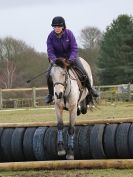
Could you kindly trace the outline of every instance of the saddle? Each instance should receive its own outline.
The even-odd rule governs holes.
[[[72,67],[71,70],[73,73],[76,79],[77,83],[79,87],[79,89],[82,93],[84,86],[85,88],[85,84],[86,78],[84,76],[84,75],[80,70],[80,69],[76,67]]]
[[[87,76],[85,75],[84,74],[80,69],[79,67],[74,66],[71,68],[74,75],[77,80],[78,84],[79,85],[81,86],[79,87],[86,87],[85,83],[87,79]]]

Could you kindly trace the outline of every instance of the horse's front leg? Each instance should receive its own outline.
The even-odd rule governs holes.
[[[57,137],[57,147],[58,155],[61,156],[65,155],[66,153],[64,146],[63,135],[63,126],[64,128],[63,123],[63,118],[62,117],[63,109],[62,109],[57,106],[56,107],[57,124],[57,128],[58,130]]]
[[[70,113],[69,117],[70,121],[69,119],[70,124],[68,130],[68,148],[66,158],[68,160],[74,160],[74,134],[75,126],[75,122],[77,115],[77,106],[73,106],[75,107],[69,111],[69,115]]]

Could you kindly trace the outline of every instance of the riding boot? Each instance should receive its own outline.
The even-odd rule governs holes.
[[[47,103],[47,104],[52,102],[53,100],[53,84],[52,80],[48,78],[47,82],[49,94],[45,97],[45,103]]]
[[[90,84],[90,82],[88,77],[86,84],[86,86],[88,90],[92,95],[92,96],[97,98],[99,95],[94,87],[93,88]]]
[[[49,94],[45,97],[45,103],[47,103],[47,104],[52,102],[53,100],[54,91],[53,90],[53,84],[50,74],[51,67],[50,65],[47,77],[47,81],[48,89]]]

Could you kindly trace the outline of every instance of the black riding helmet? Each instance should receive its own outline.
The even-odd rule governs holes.
[[[66,26],[64,18],[60,16],[58,16],[53,18],[51,26],[53,27],[56,26],[60,26],[64,27],[65,30]]]

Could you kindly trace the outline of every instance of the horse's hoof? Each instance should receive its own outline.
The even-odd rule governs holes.
[[[77,111],[77,115],[78,117],[81,113],[81,111],[78,107]]]
[[[64,144],[63,143],[59,143],[58,146],[58,156],[62,156],[66,154],[66,152],[64,148]]]
[[[67,153],[66,152],[65,150],[61,150],[59,151],[58,152],[58,156],[63,156]]]
[[[69,148],[68,149],[66,157],[67,160],[74,160],[74,151],[71,147]]]
[[[87,107],[82,109],[81,108],[81,113],[84,114],[88,113],[87,112]]]
[[[74,160],[74,155],[68,155],[70,154],[66,155],[66,159],[69,160]]]

